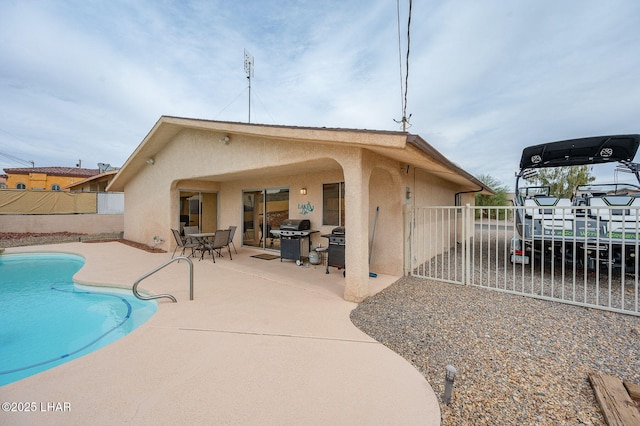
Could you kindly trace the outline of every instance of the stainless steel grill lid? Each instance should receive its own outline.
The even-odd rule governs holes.
[[[287,219],[282,222],[280,226],[280,230],[286,230],[301,231],[310,229],[310,220],[306,219]]]
[[[345,227],[337,227],[333,229],[331,233],[335,236],[344,236],[345,234]]]

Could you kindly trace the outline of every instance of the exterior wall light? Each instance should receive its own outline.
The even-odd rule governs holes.
[[[229,143],[230,139],[230,137],[229,136],[225,136],[219,140],[220,143],[225,144],[225,145]]]
[[[456,371],[455,367],[451,365],[448,365],[444,368],[446,369],[445,380],[445,388],[443,396],[443,401],[447,406],[450,402],[452,394],[454,381],[455,379]]]
[[[155,162],[156,161],[152,158],[150,158],[146,160],[146,163],[149,165],[153,165]]]
[[[306,195],[307,193],[307,189],[305,188],[301,188],[300,190],[300,194],[302,195]]]

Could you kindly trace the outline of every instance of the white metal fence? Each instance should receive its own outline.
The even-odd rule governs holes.
[[[579,217],[578,207],[559,207],[554,209],[554,215],[538,230],[522,238],[517,231],[518,206],[493,208],[467,206],[463,207],[421,207],[409,208],[408,215],[410,234],[410,270],[412,275],[446,282],[470,285],[548,300],[607,310],[640,316],[639,253],[640,232],[636,218],[640,218],[637,206],[627,209],[623,225],[622,238],[615,241],[596,232],[573,232],[568,229],[578,229],[578,224],[569,224],[569,219]],[[606,235],[614,235],[616,207],[597,207],[603,214],[590,221]],[[586,230],[587,226],[583,219],[581,230]],[[511,241],[517,237],[515,246]]]
[[[124,214],[124,193],[108,192],[97,193],[97,214]]]

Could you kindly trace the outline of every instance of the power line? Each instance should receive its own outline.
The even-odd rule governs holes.
[[[393,119],[398,123],[402,123],[402,127],[403,131],[406,131],[408,123],[410,128],[409,118],[411,118],[411,114],[407,117],[406,111],[407,107],[408,89],[409,64],[410,44],[410,29],[412,9],[412,0],[409,0],[407,31],[407,47],[405,65],[405,70],[404,83],[402,73],[403,69],[402,58],[401,35],[400,22],[400,7],[399,0],[397,0],[398,39],[398,45],[400,69],[400,87],[402,110],[402,118],[400,121]]]
[[[402,53],[401,38],[400,15],[400,7],[399,0],[397,0],[397,20],[398,42],[398,51],[399,65],[400,87],[401,111],[403,111],[403,116],[404,114],[403,88],[403,72]]]
[[[6,153],[0,152],[0,156],[4,157],[12,161],[14,161],[24,165],[31,166],[32,168],[36,166],[33,160],[29,161],[30,160],[24,160],[14,156]],[[4,133],[9,136],[20,142],[24,142],[11,133],[3,129],[0,129],[0,132]]]
[[[412,0],[409,0],[409,7],[407,29],[407,45],[406,62],[406,66],[405,71],[406,69],[405,80],[405,88],[403,110],[403,118],[406,117],[407,99],[408,86],[409,66],[410,42],[410,28],[411,20],[412,4]]]
[[[0,152],[0,156],[4,157],[12,161],[14,161],[28,166],[35,167],[35,162],[33,161],[23,160],[19,158],[6,153]]]

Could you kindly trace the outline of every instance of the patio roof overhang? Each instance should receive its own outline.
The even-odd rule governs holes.
[[[166,146],[178,133],[185,129],[191,129],[224,133],[230,135],[241,135],[264,139],[275,139],[297,143],[308,143],[360,147],[413,167],[425,170],[443,179],[458,184],[464,191],[481,191],[486,194],[495,193],[480,181],[444,156],[419,136],[403,132],[353,129],[318,128],[229,122],[162,116],[150,131],[118,172],[106,190],[111,191],[124,191],[124,186],[141,168],[145,167],[148,159],[152,158]],[[222,175],[204,176],[199,179],[205,180],[226,181],[242,178],[261,177],[267,175],[285,175],[299,172],[301,164],[308,172],[340,169],[339,164],[335,160],[325,159],[306,161],[302,159],[297,164],[283,165]]]
[[[90,182],[108,180],[110,176],[115,175],[119,170],[110,170],[99,174],[65,186],[63,189],[73,189],[81,186],[85,184]]]

